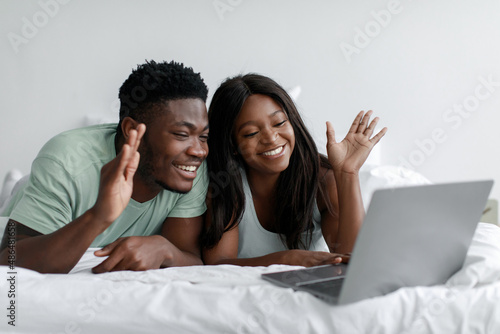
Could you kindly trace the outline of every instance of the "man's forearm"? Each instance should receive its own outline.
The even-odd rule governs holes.
[[[201,259],[200,257],[188,252],[185,252],[181,251],[182,255],[176,258],[170,266],[185,266],[198,265],[202,265],[204,264]]]
[[[54,232],[49,234],[23,238],[15,241],[15,266],[31,269],[43,273],[68,273],[78,262],[95,238],[106,229],[109,224],[97,221],[90,209],[81,216],[65,226]],[[5,249],[0,252],[0,265],[5,265],[9,262],[8,255],[8,249]]]
[[[170,246],[164,261],[161,266],[162,267],[186,266],[197,265],[204,265],[203,261],[201,260],[201,256],[187,251],[183,251],[179,249],[174,245],[169,242]]]

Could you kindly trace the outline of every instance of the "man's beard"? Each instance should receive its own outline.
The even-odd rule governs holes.
[[[190,191],[181,191],[174,189],[170,187],[165,183],[160,180],[157,180],[154,176],[155,170],[153,164],[153,155],[152,151],[145,141],[143,146],[141,143],[142,148],[140,151],[140,158],[139,165],[137,171],[138,174],[146,185],[146,186],[150,187],[159,186],[165,190],[180,194],[185,194]]]

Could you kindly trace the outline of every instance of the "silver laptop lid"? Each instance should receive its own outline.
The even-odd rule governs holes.
[[[376,190],[373,194],[363,225],[358,235],[339,300],[339,304],[345,304],[371,297],[380,296],[406,286],[417,286],[441,284],[462,267],[469,246],[493,184],[492,180],[481,181],[417,186]]]

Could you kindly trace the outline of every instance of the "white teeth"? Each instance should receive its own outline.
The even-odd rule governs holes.
[[[281,153],[282,149],[283,151],[283,146],[280,147],[274,150],[265,152],[264,151],[263,155],[270,156],[275,155]]]
[[[196,171],[197,167],[195,166],[189,166],[179,165],[175,165],[175,167],[176,167],[183,170],[187,171],[192,172]]]

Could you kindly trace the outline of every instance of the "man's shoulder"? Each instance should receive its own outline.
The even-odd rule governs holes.
[[[72,144],[82,146],[101,142],[113,134],[116,134],[116,124],[98,124],[100,125],[95,125],[68,130],[58,134],[51,138],[42,148],[41,153],[49,152],[55,149],[58,151],[62,149],[74,148]]]
[[[114,138],[116,134],[116,124],[100,124],[66,131],[59,134],[50,139],[42,148],[37,156],[37,159],[48,159],[67,167],[72,168],[91,163],[99,162],[103,160],[110,160],[114,152]]]

